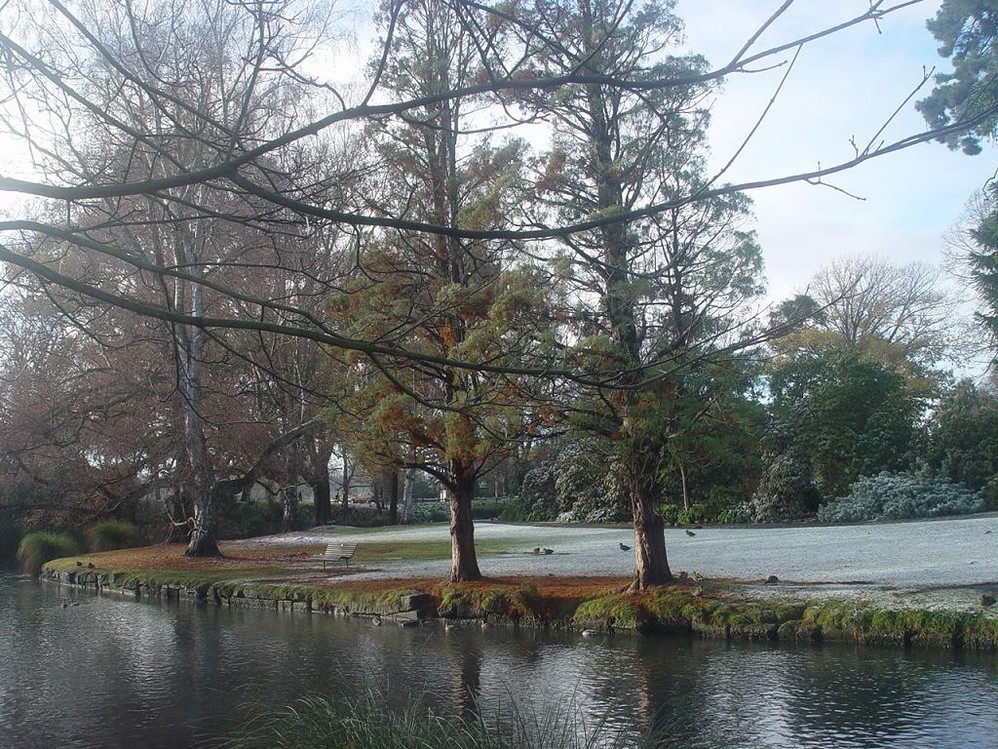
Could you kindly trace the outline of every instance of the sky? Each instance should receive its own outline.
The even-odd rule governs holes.
[[[996,165],[993,147],[973,158],[932,142],[868,163],[828,180],[861,200],[825,186],[797,184],[754,191],[756,227],[764,255],[770,300],[777,301],[804,290],[813,274],[837,257],[876,255],[896,263],[919,261],[941,266],[945,248],[944,234],[959,220],[968,199],[994,175]],[[807,46],[769,115],[725,178],[732,182],[763,179],[805,171],[849,158],[854,151],[849,139],[866,143],[919,83],[927,67],[949,70],[924,22],[939,8],[939,0],[924,0],[874,24],[869,22]],[[752,32],[781,5],[781,0],[678,0],[676,10],[686,23],[687,45],[718,67],[731,58]],[[710,139],[714,165],[726,164],[755,124],[783,75],[783,69],[729,77],[714,101]],[[871,0],[797,0],[792,10],[760,39],[755,50],[833,25],[867,10]],[[890,141],[925,128],[924,122],[910,101],[882,135]],[[14,148],[0,140],[0,171],[8,176],[31,176]],[[359,12],[354,22],[370,33],[370,18]],[[929,94],[928,86],[915,99]]]
[[[863,200],[851,197],[828,187],[797,184],[753,191],[757,231],[766,263],[770,299],[780,300],[805,287],[813,274],[838,256],[873,255],[901,264],[918,261],[937,266],[944,262],[945,234],[963,215],[967,200],[994,176],[996,165],[993,147],[973,158],[931,142],[868,163],[827,180]],[[936,41],[924,26],[942,3],[934,1],[915,4],[875,24],[867,23],[811,45],[804,50],[771,112],[727,176],[729,182],[761,179],[800,172],[848,159],[854,151],[849,139],[866,144],[919,83],[926,68],[949,71],[948,61],[938,56]],[[782,4],[779,0],[678,0],[677,12],[685,21],[688,47],[705,55],[714,68],[727,62],[761,23]],[[781,70],[729,77],[714,104],[710,140],[714,165],[729,161],[769,101],[785,71]],[[767,32],[754,49],[761,50],[855,16],[869,9],[869,0],[798,0],[794,10]],[[891,141],[925,128],[925,123],[909,101],[881,137]],[[928,95],[928,86],[915,99]]]

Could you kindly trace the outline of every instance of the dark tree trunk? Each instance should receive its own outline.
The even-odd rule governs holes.
[[[475,470],[466,464],[454,461],[452,467],[453,484],[448,490],[450,510],[450,531],[452,546],[452,563],[450,577],[451,582],[480,580],[482,576],[478,566],[474,540],[474,525],[472,515],[472,504],[475,488]]]
[[[388,514],[389,524],[394,525],[399,523],[398,505],[400,484],[399,479],[399,473],[398,469],[393,467],[390,471],[388,483],[389,499],[389,509]]]
[[[609,327],[610,338],[614,352],[611,367],[618,375],[622,389],[610,394],[626,447],[625,459],[630,487],[633,525],[635,530],[635,569],[633,587],[640,590],[672,580],[665,551],[664,524],[657,511],[653,484],[654,468],[647,459],[654,455],[654,445],[648,444],[640,436],[642,414],[637,394],[642,383],[642,338],[639,332],[640,314],[636,304],[637,293],[631,267],[634,252],[632,232],[626,224],[616,223],[601,228],[606,284],[601,300]],[[599,176],[598,190],[600,207],[607,210],[619,210],[625,207],[623,186],[613,155],[613,136],[605,114],[608,110],[600,86],[589,86],[587,91],[592,130],[591,139]]]
[[[331,506],[331,494],[329,478],[328,466],[320,470],[316,480],[311,485],[314,499],[315,521],[315,525],[320,526],[329,523],[332,515]]]
[[[668,562],[664,536],[664,522],[657,510],[656,498],[653,492],[649,491],[643,475],[630,475],[630,489],[635,541],[635,569],[632,589],[643,590],[655,585],[665,584],[673,579]]]
[[[344,449],[343,461],[342,459],[341,509],[345,514],[349,509],[349,491],[351,478],[351,474],[348,468],[348,460]]]
[[[298,510],[300,497],[298,487],[296,486],[289,486],[284,489],[282,524],[282,532],[295,531],[299,529],[299,514]]]
[[[220,495],[216,490],[212,489],[195,498],[194,505],[193,524],[188,545],[182,555],[189,557],[217,557],[222,556],[217,544],[217,536]]]
[[[285,532],[298,530],[300,526],[299,510],[300,500],[300,478],[298,470],[299,463],[297,450],[292,445],[285,458],[285,469],[283,498],[282,531]]]

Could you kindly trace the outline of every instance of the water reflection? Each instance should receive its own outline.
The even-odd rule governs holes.
[[[946,749],[994,745],[998,729],[998,658],[993,656],[837,647],[777,647],[623,637],[585,640],[568,633],[500,629],[374,626],[364,621],[262,611],[147,603],[93,596],[0,573],[0,599],[14,603],[0,607],[0,746],[21,749],[40,747],[187,747],[202,737],[226,733],[260,711],[283,706],[304,695],[374,692],[399,709],[418,697],[440,711],[470,719],[509,719],[511,702],[542,719],[574,709],[590,728],[600,722],[633,735],[656,725],[664,734],[663,746],[720,749],[759,747],[910,747]]]

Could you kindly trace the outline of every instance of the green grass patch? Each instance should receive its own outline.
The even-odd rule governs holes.
[[[612,631],[617,629],[642,630],[648,625],[650,618],[648,610],[644,605],[643,597],[622,593],[590,599],[579,604],[572,619],[577,627]]]
[[[438,613],[442,616],[453,618],[465,618],[476,617],[485,619],[498,618],[519,622],[525,619],[546,620],[544,601],[539,589],[535,583],[528,581],[512,584],[507,582],[486,580],[474,583],[451,583],[441,587]]]
[[[968,649],[993,652],[998,651],[998,618],[990,614],[977,613],[966,615],[961,623],[960,639],[962,646]]]

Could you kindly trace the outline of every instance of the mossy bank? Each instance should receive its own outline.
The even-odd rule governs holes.
[[[627,579],[599,577],[526,577],[494,578],[472,583],[446,583],[435,579],[354,580],[345,566],[319,573],[309,561],[318,549],[294,547],[261,550],[229,549],[224,559],[185,559],[169,546],[55,559],[43,566],[42,577],[104,593],[189,601],[206,604],[265,608],[292,612],[366,616],[407,625],[428,624],[441,620],[454,623],[567,628],[590,634],[680,634],[716,639],[768,641],[834,641],[866,644],[998,651],[998,606],[971,611],[933,610],[875,603],[871,600],[836,598],[809,599],[795,595],[761,594],[735,581],[683,581],[651,591],[635,594],[626,592]]]

